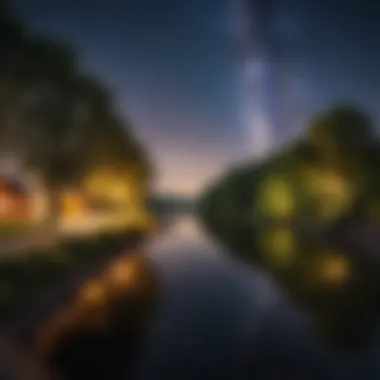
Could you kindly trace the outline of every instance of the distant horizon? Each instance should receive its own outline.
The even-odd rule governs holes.
[[[172,200],[191,201],[195,201],[198,195],[186,195],[178,193],[165,193],[151,192],[150,194],[150,198],[153,199],[168,199]]]

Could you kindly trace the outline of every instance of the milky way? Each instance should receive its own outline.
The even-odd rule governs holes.
[[[236,4],[239,40],[242,53],[242,61],[244,81],[244,110],[246,118],[247,140],[251,152],[257,157],[263,157],[285,137],[281,135],[285,128],[286,119],[283,88],[284,82],[284,72],[281,57],[283,46],[281,39],[276,31],[276,2],[265,0],[236,0]]]

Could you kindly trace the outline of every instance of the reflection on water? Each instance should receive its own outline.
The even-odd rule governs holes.
[[[139,254],[128,253],[115,259],[98,277],[90,279],[81,287],[75,297],[44,324],[35,344],[34,351],[43,361],[51,366],[67,379],[115,379],[124,378],[132,367],[147,324],[146,321],[151,314],[155,304],[157,287],[151,272],[151,267],[146,261],[146,256]]]
[[[178,218],[172,222],[168,230],[151,240],[145,247],[145,252],[153,261],[158,267],[165,271],[165,269],[173,275],[179,271],[180,275],[186,277],[191,276],[195,282],[197,277],[206,271],[209,275],[210,271],[217,273],[222,273],[229,278],[234,278],[234,281],[241,281],[249,292],[254,292],[256,297],[260,298],[260,303],[271,302],[279,296],[278,291],[272,283],[261,273],[245,265],[238,263],[231,259],[229,253],[225,250],[223,246],[214,241],[204,232],[196,219],[190,215]],[[260,286],[260,294],[255,293],[256,286]],[[196,272],[191,271],[196,267]],[[250,284],[251,288],[247,285]]]
[[[99,277],[88,281],[78,294],[75,300],[45,325],[41,338],[42,352],[54,344],[54,334],[60,333],[65,338],[59,351],[52,362],[63,364],[68,371],[76,371],[78,378],[100,379],[106,372],[109,379],[126,378],[127,369],[137,367],[136,380],[175,379],[243,379],[247,363],[254,363],[265,351],[271,363],[291,362],[294,367],[304,367],[309,379],[321,357],[307,334],[303,335],[303,330],[279,290],[262,274],[229,258],[222,248],[205,236],[195,220],[189,217],[175,219],[170,227],[145,245],[143,255],[128,253],[112,262]],[[356,374],[377,363],[368,356],[368,360],[355,364]],[[142,325],[149,327],[147,338],[142,340],[140,329]],[[153,316],[150,324],[144,324],[147,315]],[[153,298],[155,307],[154,314],[150,313]],[[137,351],[137,342],[145,344]],[[140,297],[145,293],[149,298]],[[354,373],[352,365],[350,371]]]
[[[272,367],[278,364],[280,373],[285,362],[286,368],[295,368],[303,378],[314,379],[377,379],[380,372],[378,360],[378,349],[368,351],[359,357],[343,360],[317,344],[301,317],[290,306],[286,298],[275,285],[261,273],[231,260],[221,247],[209,240],[204,234],[194,219],[188,217],[176,220],[169,230],[149,243],[146,248],[153,261],[164,285],[164,291],[158,316],[141,362],[138,380],[211,378],[220,379],[244,378],[244,368],[243,357],[253,364],[263,356]],[[208,378],[204,373],[213,373]]]
[[[220,254],[220,248],[218,247],[209,239],[203,233],[196,219],[190,216],[183,217],[178,217],[172,220],[167,229],[161,234],[152,239],[146,246],[146,252],[154,258],[162,257],[167,255],[171,257],[178,256],[182,257],[182,255],[191,251],[193,255],[202,252],[202,256],[214,256]]]
[[[274,291],[262,275],[252,276],[252,272],[242,265],[232,262],[219,246],[208,239],[203,233],[196,221],[190,217],[184,217],[175,221],[167,232],[150,242],[146,247],[147,254],[154,262],[164,290],[162,294],[161,303],[141,364],[138,379],[185,379],[206,378],[233,379],[241,373],[244,349],[263,315],[264,310],[268,308],[270,302],[275,302]]]

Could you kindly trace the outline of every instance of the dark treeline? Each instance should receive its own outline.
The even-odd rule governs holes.
[[[378,318],[379,305],[379,263],[376,259],[380,216],[379,166],[380,160],[380,142],[376,135],[372,120],[357,107],[350,104],[342,104],[316,116],[310,123],[304,136],[289,146],[260,163],[252,163],[233,170],[206,191],[199,201],[198,210],[202,223],[209,232],[224,243],[234,255],[263,268],[289,290],[295,302],[310,314],[310,319],[320,335],[327,337],[330,343],[341,348],[358,347],[371,339],[374,325]]]
[[[0,0],[0,171],[11,162],[22,169],[19,173],[31,173],[39,178],[41,184],[50,196],[50,212],[49,225],[55,226],[60,210],[60,191],[65,188],[83,188],[89,175],[101,171],[111,172],[114,177],[125,177],[133,187],[132,193],[141,194],[142,203],[137,203],[144,213],[144,195],[147,190],[151,173],[151,167],[145,151],[133,134],[130,122],[117,111],[112,93],[100,80],[84,69],[76,52],[68,45],[36,34],[14,16],[9,8]],[[27,255],[8,255],[0,264],[0,325],[12,339],[21,336],[15,344],[22,344],[30,351],[32,343],[18,331],[17,323],[34,326],[40,323],[42,332],[46,330],[45,319],[34,320],[45,308],[49,311],[57,305],[40,305],[46,293],[54,294],[64,287],[76,273],[80,279],[95,265],[108,262],[125,250],[136,249],[146,231],[139,226],[128,226],[127,230],[111,232],[80,240],[69,239],[50,249],[30,249]],[[49,352],[52,363],[46,358],[45,366],[52,364],[60,373],[72,378],[95,378],[96,372],[100,377],[101,367],[110,373],[116,369],[124,373],[128,368],[125,358],[116,357],[120,353],[133,357],[126,350],[134,348],[137,339],[133,334],[139,333],[131,321],[139,321],[143,318],[134,317],[141,311],[136,304],[127,304],[128,312],[121,309],[125,306],[115,301],[117,294],[112,290],[106,299],[114,301],[114,309],[107,332],[102,335],[97,331],[88,332],[81,324],[64,342],[60,340],[56,352]],[[17,378],[12,375],[3,377],[3,373],[9,364],[16,371],[25,365],[17,356],[13,361],[2,358],[0,365],[1,378]],[[82,365],[75,369],[77,355]],[[35,378],[31,369],[25,378]],[[85,322],[91,321],[93,316],[86,316]],[[108,304],[104,309],[111,313],[111,308]],[[140,199],[138,194],[130,203]],[[95,357],[99,351],[104,358]]]
[[[36,35],[26,26],[17,21],[3,1],[0,10],[0,47],[1,51],[0,74],[0,157],[13,157],[26,170],[32,169],[52,191],[63,185],[79,184],[87,173],[100,166],[109,166],[121,171],[130,171],[137,178],[143,180],[147,179],[149,168],[145,153],[132,132],[130,123],[116,111],[112,94],[102,82],[82,68],[77,54],[71,47],[48,37]]]

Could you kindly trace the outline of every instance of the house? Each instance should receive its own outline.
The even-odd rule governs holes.
[[[29,195],[26,189],[19,182],[15,181],[8,180],[4,178],[0,178],[0,221],[18,221],[29,220],[31,216],[32,209]]]
[[[63,217],[73,217],[80,216],[84,214],[87,208],[87,201],[83,194],[80,190],[74,189],[64,189],[61,194],[60,201],[60,210]]]

